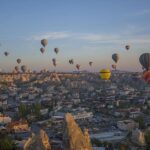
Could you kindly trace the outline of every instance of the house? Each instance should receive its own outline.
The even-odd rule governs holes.
[[[11,122],[11,118],[8,116],[0,114],[0,124],[7,124]]]
[[[139,123],[137,123],[133,120],[121,120],[123,121],[119,121],[117,122],[117,126],[120,130],[129,131],[133,131],[131,130],[135,129],[139,127]]]
[[[29,131],[29,129],[28,122],[25,120],[20,120],[18,121],[14,121],[10,123],[6,126],[7,130],[11,132],[11,131],[18,132],[22,132]]]

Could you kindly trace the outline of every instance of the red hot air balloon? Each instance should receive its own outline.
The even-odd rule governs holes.
[[[150,71],[144,71],[143,74],[143,79],[144,79],[146,83],[150,84]]]

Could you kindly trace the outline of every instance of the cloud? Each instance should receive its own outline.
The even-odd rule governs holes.
[[[50,32],[46,33],[37,35],[35,35],[29,38],[29,40],[40,40],[44,38],[53,40],[60,39],[64,39],[70,37],[70,34],[67,32]]]
[[[135,26],[128,26],[128,27],[119,33],[117,34],[105,34],[85,33],[67,32],[64,31],[60,32],[50,32],[43,34],[35,35],[29,38],[31,40],[40,40],[44,38],[51,40],[68,39],[68,38],[72,40],[77,40],[84,41],[90,43],[98,43],[111,44],[128,43],[133,43],[146,44],[150,44],[150,36],[145,36],[140,34],[140,29],[139,29]]]
[[[106,35],[100,34],[83,34],[79,36],[79,39],[85,40],[90,42],[94,42],[95,44],[95,42],[102,43],[111,43],[109,42],[113,43],[111,42],[117,42],[118,40],[119,38],[120,40],[120,36],[118,35],[113,34],[115,35],[110,35],[104,34]]]

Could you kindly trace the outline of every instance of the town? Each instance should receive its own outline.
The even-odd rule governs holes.
[[[0,133],[6,135],[15,143],[17,149],[22,150],[31,145],[29,141],[33,135],[44,136],[47,144],[53,150],[67,150],[68,145],[67,139],[71,140],[66,132],[67,125],[65,117],[68,113],[72,115],[76,123],[83,132],[87,129],[90,138],[90,142],[93,150],[119,150],[126,149],[143,150],[150,145],[150,100],[150,87],[141,77],[143,73],[133,72],[129,72],[114,70],[110,79],[106,81],[101,79],[98,73],[93,73],[85,71],[67,73],[43,71],[39,73],[35,72],[23,73],[0,73]],[[36,144],[34,143],[33,149],[37,146],[41,146],[40,142],[36,142]]]

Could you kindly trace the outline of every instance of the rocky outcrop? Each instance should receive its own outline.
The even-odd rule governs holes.
[[[40,130],[39,134],[36,134],[32,133],[32,135],[26,142],[24,146],[24,150],[51,150],[51,145],[50,147],[49,139],[45,131],[44,130]]]
[[[67,149],[72,150],[92,150],[92,146],[90,140],[89,134],[87,129],[83,130],[85,131],[83,133],[82,131],[79,127],[75,121],[73,117],[70,113],[67,113],[65,117],[66,125],[66,133],[68,144]]]
[[[141,146],[144,146],[145,144],[145,137],[143,132],[138,129],[134,130],[132,132],[132,141],[137,144]]]

